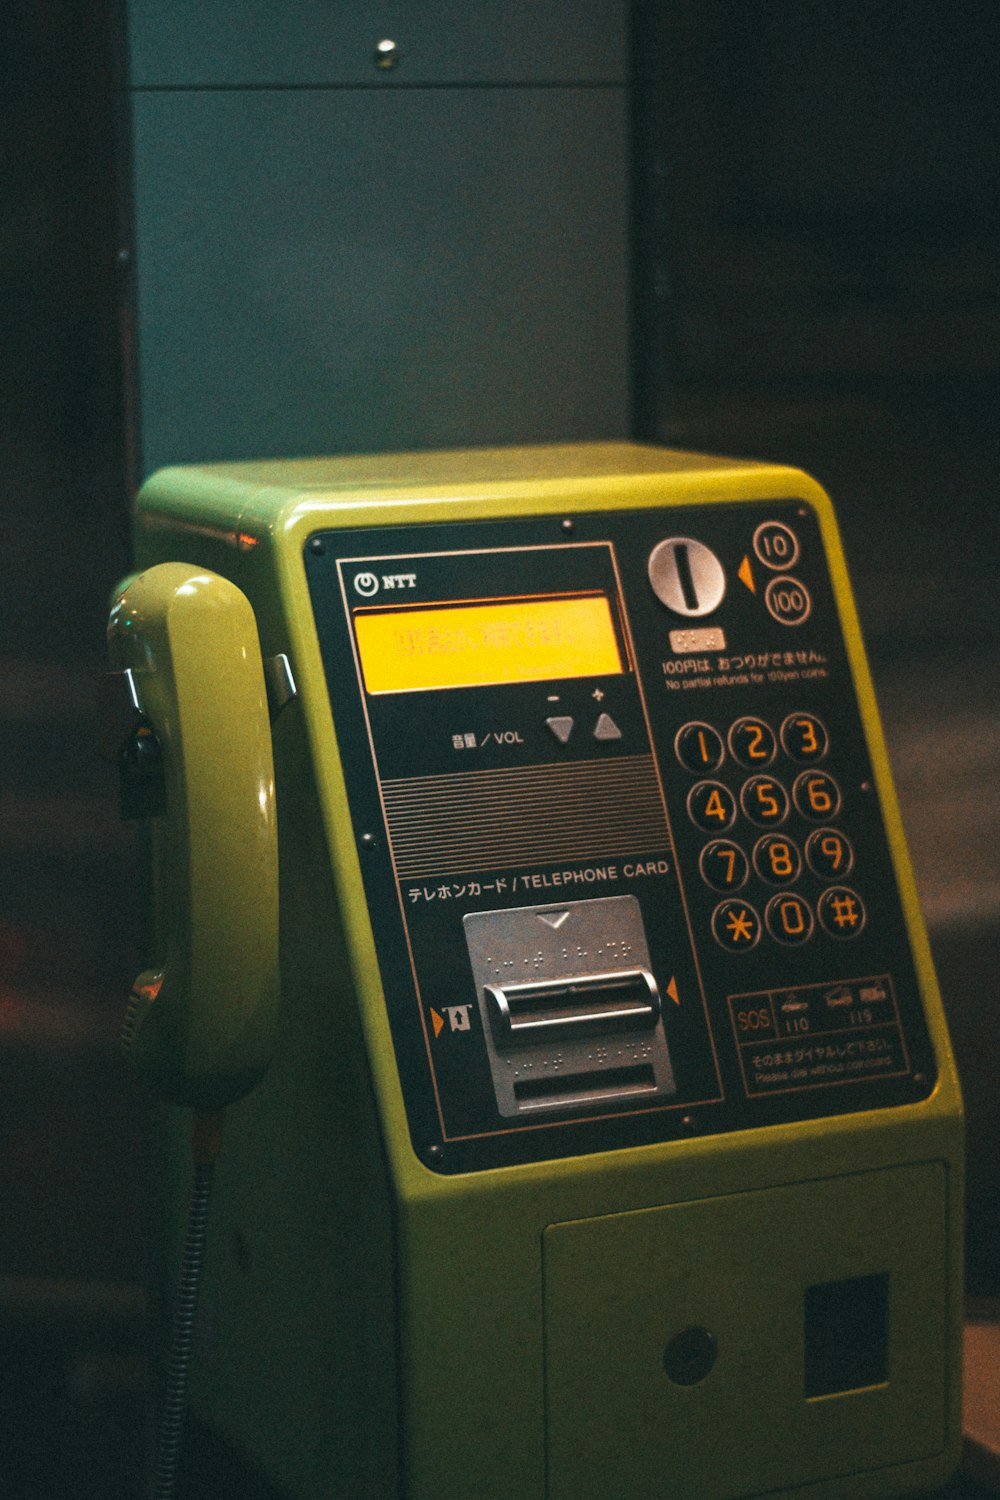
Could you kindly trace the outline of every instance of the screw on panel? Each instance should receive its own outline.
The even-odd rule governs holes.
[[[426,1149],[426,1156],[429,1161],[433,1163],[439,1163],[443,1158],[443,1148],[439,1145],[432,1145]]]
[[[375,48],[374,57],[375,66],[381,70],[387,70],[395,68],[401,59],[397,42],[387,38],[383,38],[378,41]]]
[[[309,549],[312,554],[319,556],[325,554],[325,543],[321,537],[313,537],[309,543]]]
[[[373,850],[376,846],[376,839],[374,834],[370,832],[366,832],[361,836],[360,843],[362,848],[366,850]]]
[[[561,528],[564,533],[571,534],[575,529],[575,521],[571,518],[564,518],[561,523]]]

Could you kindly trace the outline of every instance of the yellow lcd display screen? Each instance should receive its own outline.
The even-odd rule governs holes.
[[[619,673],[624,669],[607,596],[590,595],[478,603],[357,613],[354,624],[365,685],[369,694],[478,686]]]

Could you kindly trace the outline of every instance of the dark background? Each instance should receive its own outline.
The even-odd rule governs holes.
[[[1000,526],[997,499],[997,5],[785,3],[775,0],[665,0],[636,7],[635,432],[690,447],[798,462],[817,475],[837,503],[968,1102],[970,1137],[969,1285],[974,1292],[1000,1294],[995,1021],[1000,963]],[[141,963],[134,832],[118,824],[114,775],[99,758],[95,702],[108,590],[129,564],[118,340],[111,7],[82,0],[11,0],[0,23],[0,349],[0,1319],[0,1487],[17,1500],[138,1494],[148,1368],[144,1330],[143,1111],[117,1060],[117,1037],[127,986]],[[254,1493],[247,1479],[217,1477],[212,1494]]]

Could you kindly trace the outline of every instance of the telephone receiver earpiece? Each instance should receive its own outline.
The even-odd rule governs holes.
[[[273,765],[267,695],[255,618],[245,594],[225,578],[185,564],[165,562],[124,581],[115,597],[108,625],[109,665],[127,681],[134,717],[127,740],[118,747],[121,757],[135,763],[134,749],[152,746],[157,789],[146,808],[152,828],[156,961],[135,980],[128,1007],[123,1041],[141,1077],[164,1101],[216,1112],[249,1092],[264,1074],[273,1051],[279,992],[278,935],[278,857]]]

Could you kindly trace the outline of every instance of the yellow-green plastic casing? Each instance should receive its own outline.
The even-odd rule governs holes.
[[[231,1110],[210,1237],[204,1353],[195,1378],[195,1410],[295,1500],[729,1500],[763,1493],[836,1500],[910,1493],[940,1484],[956,1464],[960,1441],[962,1118],[958,1086],[833,510],[821,487],[800,471],[623,443],[214,466],[160,471],[142,489],[137,516],[138,564],[190,562],[233,580],[254,607],[264,656],[288,653],[299,695],[272,726],[280,847],[282,1003],[276,1058],[261,1087]],[[442,521],[741,502],[778,496],[801,498],[818,514],[939,1070],[932,1096],[912,1105],[454,1176],[422,1166],[411,1146],[327,689],[302,555],[311,533],[340,526],[413,525]],[[802,1294],[807,1285],[888,1270],[894,1285],[888,1380],[869,1389],[805,1401],[802,1390]],[[664,1378],[661,1352],[676,1331],[708,1322],[721,1350],[710,1378],[685,1388]]]

